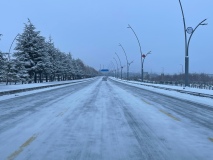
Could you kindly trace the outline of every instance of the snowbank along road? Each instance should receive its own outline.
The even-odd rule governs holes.
[[[94,80],[41,92],[22,96],[18,96],[14,98],[0,101],[0,160],[7,160],[60,160],[122,160],[192,160],[213,160],[213,106],[209,106],[186,101],[170,97],[117,82],[112,80],[104,81],[99,77]]]

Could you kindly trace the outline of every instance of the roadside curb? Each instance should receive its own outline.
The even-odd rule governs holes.
[[[119,81],[121,81],[134,84],[141,85],[145,86],[150,87],[161,89],[172,91],[176,91],[182,93],[188,94],[196,96],[209,98],[213,99],[213,95],[209,94],[206,94],[197,92],[187,91],[176,89],[169,88],[165,87],[156,86],[145,84],[131,82],[124,80],[126,81],[122,80],[119,79]]]
[[[0,96],[13,94],[23,92],[35,90],[47,88],[59,86],[70,84],[75,83],[86,81],[85,79],[83,80],[76,81],[64,83],[48,85],[36,87],[26,88],[22,89],[18,89],[14,90],[4,91],[0,92]]]

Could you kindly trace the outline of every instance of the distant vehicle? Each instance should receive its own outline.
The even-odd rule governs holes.
[[[102,79],[102,81],[107,81],[107,77],[105,75]]]

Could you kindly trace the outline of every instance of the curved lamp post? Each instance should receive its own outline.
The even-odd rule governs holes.
[[[14,42],[19,35],[19,33],[18,33],[13,40],[10,46],[8,54],[8,62],[7,66],[8,68],[6,78],[6,85],[8,85],[9,81],[9,74],[11,69],[11,65],[10,54],[11,49]]]
[[[202,20],[195,28],[194,30],[192,27],[190,27],[186,28],[186,25],[185,18],[182,5],[180,0],[179,1],[179,2],[182,14],[184,27],[185,44],[185,86],[189,86],[188,73],[189,75],[189,53],[188,55],[189,51],[189,46],[191,38],[196,29],[201,25],[207,25],[207,23],[204,23],[207,19]],[[190,34],[190,36],[188,40],[187,39],[187,35],[186,33]]]
[[[129,68],[131,64],[132,62],[133,64],[133,61],[129,63],[128,60],[126,53],[122,45],[120,43],[119,45],[123,50],[123,51],[125,54],[126,59],[127,63],[127,81],[129,78]]]
[[[112,66],[114,70],[113,69],[114,76],[115,78],[116,72],[116,68],[113,62],[111,61]],[[115,72],[115,73],[114,74],[114,72]]]
[[[18,33],[13,40],[11,44],[9,49],[8,56],[9,62],[10,60],[10,52],[13,44],[16,39],[19,35],[19,33]]]
[[[120,63],[121,71],[121,80],[122,78],[122,73],[123,65],[122,67],[121,61],[117,53],[115,51],[115,53],[117,56]]]
[[[142,54],[142,50],[141,47],[140,42],[135,32],[132,27],[128,24],[128,27],[126,28],[130,28],[134,34],[138,42],[141,56],[141,80],[143,83],[143,66],[144,60],[147,54],[146,54],[144,58],[143,55],[145,54]]]
[[[117,67],[117,72],[116,76],[118,79],[118,72],[119,72],[117,60],[113,57],[114,61],[115,60]]]
[[[147,52],[149,53],[143,54],[142,55],[142,75],[141,79],[142,77],[142,83],[143,81],[143,77],[144,79],[143,74],[143,69],[144,61],[148,54],[151,54],[151,51]]]

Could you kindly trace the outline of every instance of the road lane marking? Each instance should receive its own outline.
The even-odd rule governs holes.
[[[68,108],[58,114],[56,117],[63,116],[64,114],[65,113],[70,109]]]
[[[213,142],[213,138],[209,138],[211,137],[207,138],[212,142]]]
[[[145,103],[149,105],[153,105],[152,104],[142,98],[140,99]],[[134,94],[133,96],[137,97],[138,99],[138,95]]]
[[[145,103],[149,105],[153,105],[152,104],[145,100],[141,98],[141,100]]]
[[[37,135],[34,135],[31,137],[20,146],[18,150],[14,151],[10,156],[8,156],[7,160],[12,160],[16,158],[24,149],[26,147],[32,143],[37,137]]]
[[[133,95],[133,96],[138,97],[138,95],[134,94]]]
[[[177,118],[173,116],[173,115],[162,110],[158,110],[161,112],[173,119],[177,121],[179,121],[181,120]]]
[[[55,117],[63,116],[64,113],[62,112],[60,113]]]

